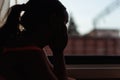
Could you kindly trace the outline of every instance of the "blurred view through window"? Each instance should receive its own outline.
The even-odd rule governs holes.
[[[60,0],[65,6],[66,7],[69,14],[69,23],[67,24],[69,40],[68,39],[68,44],[65,49],[64,54],[72,56],[72,55],[81,56],[119,56],[120,54],[120,16],[120,0]],[[21,4],[26,2],[29,0],[10,0],[11,3],[10,2],[10,6],[16,4]],[[51,53],[50,49],[47,47],[45,47],[45,51],[49,54]],[[1,7],[1,3],[4,3],[1,1],[9,1],[9,0],[1,0],[0,5],[0,10],[2,10]]]
[[[73,0],[64,1],[66,0],[61,0],[66,7],[67,7],[69,14],[70,19],[68,26],[68,33],[69,37],[68,44],[64,52],[65,55],[76,56],[119,56],[120,54],[120,0],[77,0],[71,1]]]

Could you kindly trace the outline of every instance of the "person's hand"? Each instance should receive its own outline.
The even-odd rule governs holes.
[[[75,78],[69,77],[68,76],[68,80],[77,80]]]

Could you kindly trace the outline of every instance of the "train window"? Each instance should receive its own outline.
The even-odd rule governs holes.
[[[64,51],[65,58],[68,74],[71,77],[76,78],[76,80],[82,80],[82,78],[86,80],[87,77],[87,80],[90,78],[92,80],[102,80],[102,78],[107,79],[105,78],[110,78],[110,80],[112,80],[111,78],[120,78],[119,76],[120,70],[120,44],[120,14],[120,0],[58,0],[63,3],[67,10],[69,15],[69,22],[65,25],[67,25],[68,35],[68,43]],[[29,0],[0,0],[0,27],[4,24],[8,15],[7,13],[8,11],[9,6],[11,6],[15,4],[22,4],[27,2]],[[52,56],[52,52],[48,45],[44,49],[44,50],[46,53],[51,62],[54,61]],[[21,30],[24,29],[24,28],[20,26]],[[116,75],[113,74],[118,74]]]
[[[68,38],[68,43],[64,51],[64,56],[65,54],[66,59],[71,59],[67,61],[70,62],[77,63],[76,61],[80,61],[78,63],[89,63],[90,60],[92,64],[93,63],[97,63],[93,61],[98,61],[98,63],[119,63],[120,50],[120,22],[119,24],[120,18],[120,0],[58,0],[61,1],[63,3],[67,10],[69,14],[69,21],[67,25],[69,40]],[[26,2],[29,0],[11,0],[10,6],[14,4],[21,4]],[[49,56],[52,53],[48,46],[44,49]],[[1,3],[4,3],[1,1],[10,1],[8,0],[1,0],[0,3],[0,11],[1,9]],[[0,23],[2,23],[1,21]]]
[[[120,18],[120,0],[60,0],[66,7],[69,13],[68,33],[69,38],[67,47],[65,49],[64,54],[65,54],[67,59],[69,59],[68,62],[69,63],[119,63],[120,47],[120,22],[119,24]]]

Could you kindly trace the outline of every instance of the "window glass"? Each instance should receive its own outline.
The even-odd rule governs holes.
[[[119,24],[120,18],[120,0],[73,0],[61,0],[67,8],[68,10],[70,19],[68,27],[68,31],[69,39],[68,44],[65,50],[65,54],[68,55],[86,56],[119,56],[120,54],[120,22]]]
[[[67,10],[69,14],[69,23],[67,24],[68,34],[69,38],[68,43],[64,51],[65,56],[66,55],[85,56],[119,56],[120,54],[120,22],[119,24],[120,18],[120,0],[59,0],[63,3]],[[18,4],[26,3],[29,0],[11,0],[10,6],[11,6],[17,3]],[[45,49],[46,53],[51,53],[50,48],[49,50],[47,46]],[[3,14],[7,11],[3,11],[1,15],[1,13],[0,12],[0,17],[4,17],[5,14]],[[3,0],[2,0],[0,0],[0,10],[1,12],[1,5]],[[4,0],[5,1],[10,1],[8,0]],[[1,19],[3,19],[4,18],[0,18]],[[0,20],[1,21],[3,20]]]

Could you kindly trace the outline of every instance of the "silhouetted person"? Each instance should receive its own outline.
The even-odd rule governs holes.
[[[5,74],[9,74],[13,69],[13,72],[12,73],[16,75],[15,80],[19,78],[21,80],[63,80],[67,80],[67,76],[66,72],[64,56],[63,52],[65,47],[66,47],[68,38],[67,35],[67,31],[66,24],[68,20],[68,15],[65,7],[57,0],[44,0],[40,2],[37,2],[40,0],[30,0],[24,5],[19,5],[13,6],[13,9],[18,11],[18,13],[20,13],[19,11],[25,11],[25,12],[21,18],[19,20],[17,16],[18,23],[17,24],[15,25],[9,26],[11,25],[5,26],[9,28],[12,27],[15,33],[12,34],[13,38],[9,41],[10,40],[6,40],[5,45],[3,45],[3,52],[4,60],[6,60],[4,64],[5,64],[6,68],[5,69],[9,68],[9,70],[7,70]],[[48,45],[49,45],[53,53],[54,62],[52,67],[45,54],[43,50],[41,49]],[[17,35],[16,32],[18,29],[16,29],[16,25],[19,24],[23,25],[25,29],[26,30],[19,33]],[[20,14],[16,14],[19,16],[20,16]],[[6,76],[9,78],[10,78],[10,76]]]

